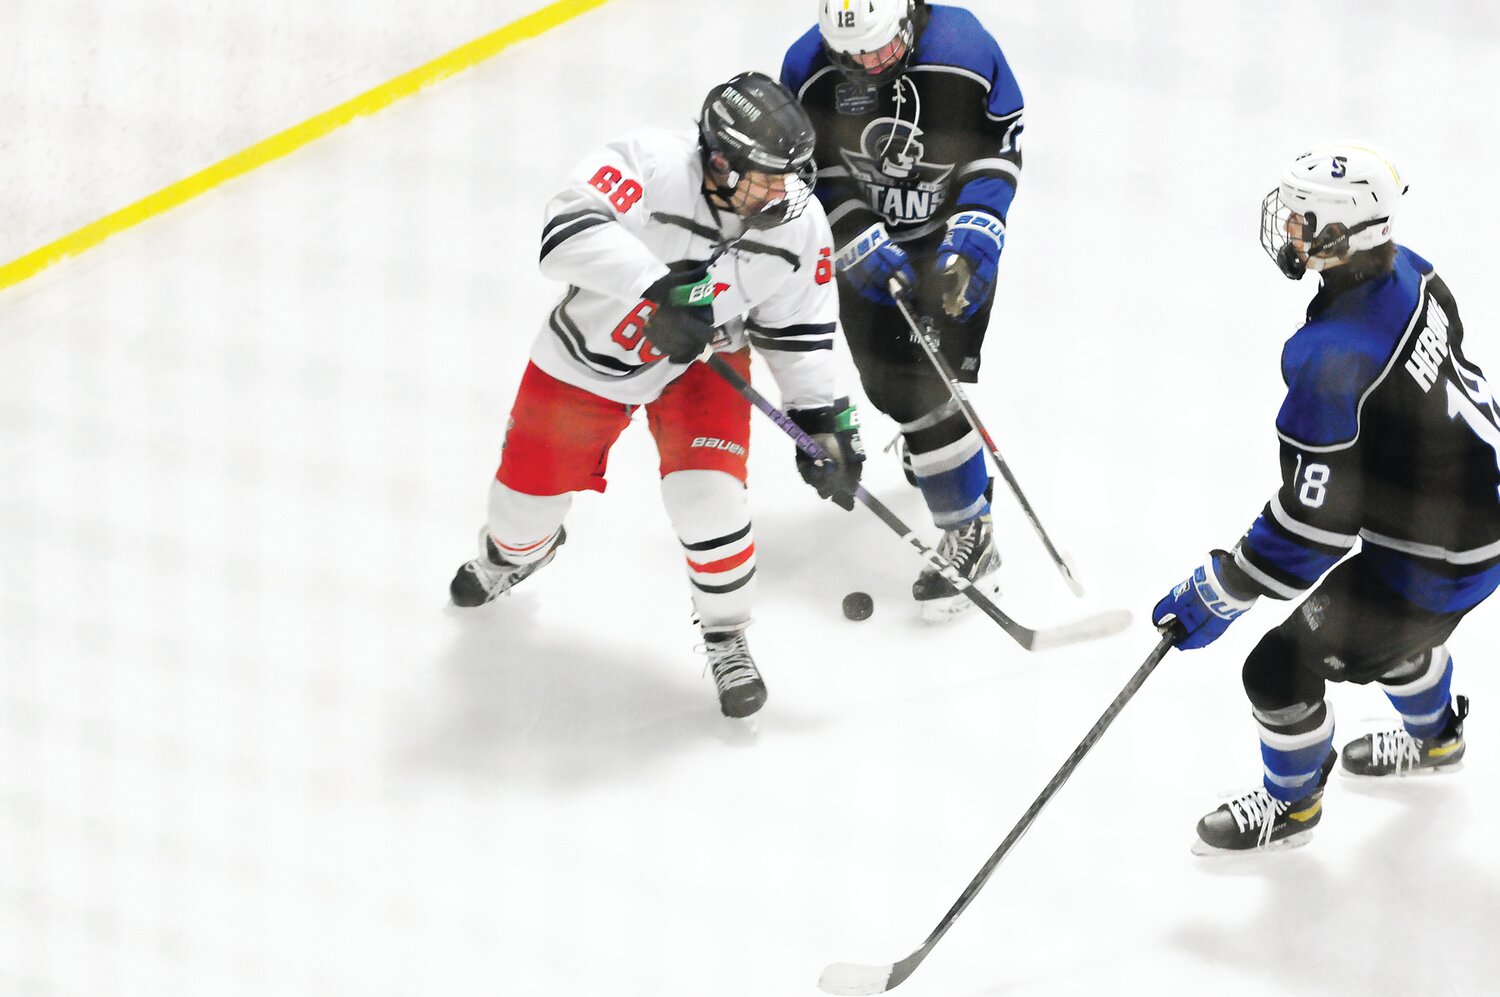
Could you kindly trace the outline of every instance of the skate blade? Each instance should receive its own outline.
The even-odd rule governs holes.
[[[926,623],[934,625],[942,625],[969,614],[975,607],[975,603],[965,595],[961,593],[952,596],[919,602],[921,620]],[[973,585],[974,588],[993,601],[999,598],[1000,586],[996,583],[979,582]]]
[[[1313,830],[1308,830],[1276,840],[1267,845],[1244,849],[1224,849],[1209,844],[1197,838],[1189,850],[1195,855],[1208,858],[1251,857],[1272,852],[1290,850],[1304,846],[1311,841]]]
[[[759,730],[755,717],[737,718],[724,717],[724,722],[714,728],[716,737],[723,745],[733,748],[749,748],[759,744]]]
[[[1374,774],[1353,772],[1340,766],[1338,770],[1341,778],[1351,779],[1360,782],[1393,782],[1411,777],[1442,776],[1448,774],[1455,774],[1463,769],[1465,762],[1461,761],[1445,765],[1405,769],[1383,774]]]

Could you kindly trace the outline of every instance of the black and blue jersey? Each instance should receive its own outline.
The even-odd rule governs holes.
[[[1365,280],[1341,267],[1325,273],[1324,285],[1307,309],[1307,321],[1284,346],[1281,372],[1289,390],[1275,422],[1281,442],[1282,485],[1235,549],[1234,563],[1257,591],[1280,598],[1299,597],[1360,540],[1367,566],[1410,603],[1438,613],[1469,609],[1500,586],[1500,409],[1480,368],[1463,355],[1463,329],[1454,298],[1430,263],[1408,249],[1397,247],[1393,272]]]
[[[827,60],[817,26],[798,39],[786,54],[780,79],[803,103],[816,128],[817,195],[822,199],[839,246],[880,220],[898,241],[906,242],[943,232],[950,217],[964,209],[981,209],[1005,223],[1020,175],[1023,97],[997,42],[968,10],[938,5],[918,8],[918,38],[903,70],[894,82],[881,85],[848,80]]]

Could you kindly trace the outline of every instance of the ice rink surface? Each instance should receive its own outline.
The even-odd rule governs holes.
[[[819,503],[795,475],[790,442],[758,420],[751,469],[761,593],[750,640],[771,692],[754,734],[717,714],[644,427],[631,427],[611,458],[609,493],[577,501],[558,560],[497,605],[464,614],[445,606],[448,577],[470,554],[508,410],[531,341],[558,291],[535,271],[541,208],[559,177],[596,141],[640,124],[689,124],[705,89],[743,67],[776,71],[784,47],[812,22],[813,3],[618,0],[0,295],[0,993],[22,997],[705,997],[810,997],[826,963],[896,961],[920,943],[1154,644],[1148,610],[1211,547],[1233,544],[1275,487],[1279,352],[1314,288],[1285,281],[1257,245],[1258,204],[1289,157],[1324,139],[1360,136],[1390,148],[1409,185],[1396,236],[1434,262],[1460,301],[1469,358],[1500,373],[1500,250],[1496,246],[1500,14],[1480,3],[1021,0],[971,5],[999,38],[1027,98],[1026,159],[976,402],[1045,525],[1075,559],[1089,597],[1072,599],[1012,500],[997,495],[1005,611],[1034,626],[1123,605],[1138,617],[1125,635],[1029,655],[978,614],[946,629],[921,625],[906,592],[922,563],[872,515]],[[1258,747],[1238,678],[1243,656],[1289,607],[1264,601],[1210,650],[1170,655],[922,968],[897,992],[915,997],[1484,995],[1500,989],[1497,608],[1480,607],[1451,640],[1458,688],[1475,703],[1463,771],[1385,785],[1334,777],[1313,843],[1295,852],[1215,861],[1188,854],[1198,816],[1259,779]],[[451,38],[390,3],[360,13],[368,38],[412,47],[269,73],[270,53],[322,52],[297,4],[268,9],[269,24],[216,27],[217,62],[179,34],[154,39],[143,0],[118,51],[66,6],[20,5],[57,51],[11,93],[52,95],[56,109],[0,136],[7,157],[39,157],[7,187],[41,194],[4,207],[20,229],[49,238],[120,205],[266,134],[234,138],[234,100],[210,114],[224,129],[206,140],[171,94],[212,87],[313,114],[374,64],[391,75],[527,11],[526,4],[444,4]],[[915,525],[926,517],[884,446],[895,427],[866,407],[867,486]],[[103,49],[140,99],[85,128],[67,98]],[[1382,723],[1390,711],[1375,689],[1335,687],[1339,743]],[[838,601],[854,588],[875,596],[872,619],[846,622]],[[40,180],[52,158],[87,164],[70,185]]]

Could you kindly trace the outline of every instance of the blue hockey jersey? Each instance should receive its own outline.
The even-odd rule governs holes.
[[[837,246],[881,220],[895,238],[904,242],[942,232],[950,216],[962,209],[981,209],[1005,223],[1021,173],[1022,94],[997,43],[970,11],[952,6],[918,6],[918,38],[903,72],[893,81],[879,85],[847,79],[827,60],[816,25],[794,43],[785,56],[780,79],[802,102],[817,130],[818,193],[829,216]]]
[[[1260,592],[1281,598],[1296,598],[1360,541],[1367,561],[1380,577],[1411,602],[1438,613],[1470,608],[1500,585],[1500,409],[1480,368],[1464,358],[1462,325],[1453,296],[1427,260],[1398,246],[1392,273],[1363,280],[1339,267],[1326,273],[1324,285],[1307,310],[1307,321],[1283,347],[1282,372],[1288,391],[1275,422],[1281,442],[1282,484],[1235,550],[1234,563]]]

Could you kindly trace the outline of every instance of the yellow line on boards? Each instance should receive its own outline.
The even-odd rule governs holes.
[[[203,193],[288,154],[359,117],[372,114],[432,84],[489,59],[515,43],[533,38],[583,13],[603,5],[610,0],[556,0],[544,8],[459,47],[423,65],[271,137],[10,262],[0,266],[0,292],[24,281],[50,266],[81,253],[116,234],[170,210]]]

